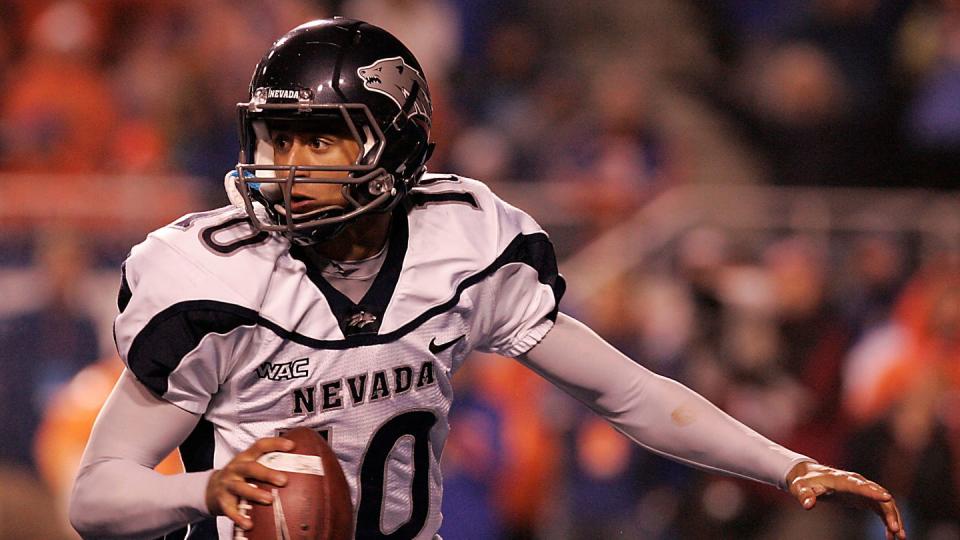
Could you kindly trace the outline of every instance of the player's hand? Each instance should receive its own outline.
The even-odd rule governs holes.
[[[841,470],[811,462],[801,462],[792,468],[787,477],[787,484],[790,492],[807,511],[816,505],[818,498],[833,495],[849,504],[871,510],[880,516],[886,527],[886,540],[907,539],[900,513],[892,496],[886,489],[856,473]]]
[[[287,452],[293,449],[294,445],[293,441],[279,437],[259,439],[251,446],[238,454],[223,468],[215,471],[211,476],[206,489],[206,503],[211,515],[225,515],[245,530],[252,528],[252,520],[242,515],[238,506],[240,497],[248,501],[265,505],[271,504],[273,499],[272,494],[249,483],[251,479],[283,487],[288,480],[284,473],[268,468],[256,461],[263,454],[278,451]]]

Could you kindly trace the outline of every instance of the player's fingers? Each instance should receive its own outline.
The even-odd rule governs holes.
[[[267,505],[272,503],[273,499],[272,493],[266,490],[262,489],[251,483],[241,482],[232,482],[228,488],[230,492],[238,497],[261,504]]]
[[[887,501],[871,501],[870,507],[883,521],[889,535],[898,538],[905,538],[905,533],[902,520],[896,503],[892,499]]]
[[[894,532],[898,532],[900,527],[897,513],[894,505],[881,503],[877,505],[876,512],[883,520],[888,529]]]
[[[811,509],[816,505],[817,497],[820,493],[815,489],[815,486],[805,482],[797,482],[794,486],[794,494],[799,503],[807,510]]]
[[[282,488],[287,483],[287,475],[280,471],[272,469],[254,461],[237,463],[234,469],[242,478],[249,480],[257,480],[269,483]]]
[[[835,493],[847,493],[874,501],[882,502],[891,500],[892,496],[881,486],[869,480],[858,474],[841,471],[836,471],[831,474],[819,475],[814,479],[809,479],[807,484],[816,496]]]
[[[239,508],[239,501],[237,497],[230,493],[224,492],[219,498],[221,508],[224,515],[236,523],[237,525],[246,530],[252,529],[252,522],[249,517],[244,515],[247,509],[243,509]]]
[[[906,540],[907,537],[902,516],[900,512],[899,507],[896,506],[894,501],[895,508],[897,513],[897,517],[900,529],[898,536],[901,540]]]
[[[291,440],[280,437],[269,437],[258,439],[248,448],[239,454],[238,457],[242,456],[246,460],[254,460],[266,453],[278,451],[283,452],[287,452],[293,449],[295,445]]]
[[[253,522],[250,513],[252,506],[248,500],[242,498],[237,502],[238,515],[243,521],[242,523],[234,521],[242,528],[249,531],[253,526]]]
[[[861,478],[852,477],[839,482],[836,489],[856,494],[878,502],[884,502],[892,500],[892,495],[886,490],[874,482]]]
[[[833,493],[833,489],[819,483],[813,483],[810,488],[814,495],[818,497],[824,495],[828,495]]]
[[[883,511],[882,517],[887,525],[888,530],[896,534],[899,539],[906,539],[906,533],[904,529],[902,518],[898,507],[892,499],[890,501],[884,502],[879,504]]]

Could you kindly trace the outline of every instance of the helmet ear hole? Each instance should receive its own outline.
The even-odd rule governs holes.
[[[421,168],[425,164],[430,153],[430,145],[427,140],[427,135],[421,126],[414,122],[408,122],[403,130],[391,131],[387,136],[393,135],[391,142],[381,161],[388,171],[395,171],[399,177],[406,181],[419,173]]]
[[[369,125],[363,124],[359,134],[362,140],[362,144],[360,153],[358,157],[358,163],[366,163],[370,158],[377,142]]]

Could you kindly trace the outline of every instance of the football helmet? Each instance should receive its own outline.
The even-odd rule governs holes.
[[[261,230],[281,232],[298,244],[309,244],[329,239],[362,214],[391,211],[421,177],[434,146],[429,140],[432,110],[429,90],[421,66],[411,52],[389,32],[364,22],[342,18],[315,20],[298,26],[277,40],[258,63],[249,86],[249,101],[238,104],[241,155],[234,174],[228,175],[228,192],[235,188],[232,198],[244,206],[254,225]],[[353,139],[361,149],[354,164],[338,166],[275,165],[269,131],[274,122],[292,127],[293,131],[334,132]],[[292,211],[291,194],[296,183],[339,183],[348,206],[329,206],[299,214]],[[310,178],[312,171],[338,171],[344,173],[336,178]],[[259,204],[265,208],[267,220],[255,210]]]

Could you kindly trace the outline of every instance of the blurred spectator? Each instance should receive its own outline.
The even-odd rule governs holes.
[[[826,463],[841,463],[843,445],[849,432],[848,424],[841,408],[841,368],[845,353],[851,341],[851,332],[829,294],[827,283],[828,261],[820,243],[810,237],[796,237],[779,241],[768,248],[765,254],[766,264],[772,274],[777,300],[777,322],[783,347],[781,364],[788,374],[796,379],[804,391],[798,412],[797,424],[785,440],[800,452],[813,456]]]
[[[623,220],[637,207],[671,185],[674,180],[671,159],[677,159],[675,143],[665,135],[655,115],[648,80],[625,61],[613,61],[600,70],[592,81],[589,97],[591,117],[568,133],[569,139],[556,141],[558,148],[553,149],[552,168],[546,172],[546,177],[560,184],[566,196],[567,212],[587,218],[597,232]]]
[[[564,117],[551,114],[551,97],[569,86],[573,81],[546,77],[543,36],[537,35],[529,23],[513,17],[506,17],[501,23],[491,27],[483,53],[465,62],[456,73],[457,105],[471,122],[450,144],[450,166],[468,176],[493,181],[508,179],[523,181],[535,180],[545,152],[550,151],[554,138],[551,134],[564,131]]]
[[[41,483],[37,481],[36,477],[21,468],[13,467],[0,463],[0,484],[3,488],[0,492],[0,538],[15,540],[30,540],[34,539],[55,540],[76,539],[76,533],[65,533],[57,520],[51,518],[50,511],[53,501],[51,496]]]
[[[931,0],[916,3],[900,33],[900,51],[902,67],[909,79],[912,87],[912,96],[906,112],[906,131],[909,142],[917,154],[914,171],[920,176],[919,182],[925,185],[941,187],[954,187],[960,170],[956,157],[960,149],[960,108],[955,106],[960,99],[960,2],[953,0]]]
[[[443,509],[444,519],[440,534],[452,538],[474,539],[501,538],[504,531],[501,514],[498,510],[495,499],[498,476],[505,460],[503,438],[504,431],[503,418],[497,405],[477,383],[474,374],[477,367],[467,363],[457,374],[456,383],[457,405],[452,409],[450,417],[451,429],[444,452],[442,464],[444,485]]]
[[[816,0],[809,3],[805,12],[779,35],[773,47],[767,40],[759,40],[746,48],[734,86],[740,97],[739,115],[763,149],[773,170],[773,182],[789,184],[850,185],[889,185],[907,182],[900,175],[904,156],[896,127],[900,117],[894,86],[890,80],[894,40],[893,36],[908,3],[889,0]]]
[[[888,79],[894,50],[896,29],[900,23],[909,3],[895,0],[811,0],[807,16],[786,32],[791,41],[811,43],[821,49],[838,68],[845,86],[849,89],[851,100],[849,104],[851,112],[869,115],[879,112],[890,89]]]
[[[890,326],[867,335],[857,354],[852,354],[846,370],[846,406],[863,427],[851,441],[851,464],[903,496],[909,517],[907,524],[921,537],[932,537],[936,531],[960,531],[960,480],[955,473],[960,465],[960,424],[956,421],[960,407],[960,318],[960,264],[950,259],[937,261],[914,276],[905,288]]]
[[[376,0],[346,0],[342,7],[342,15],[363,20],[382,27],[392,33],[402,42],[408,46],[423,68],[432,91],[437,86],[445,87],[449,77],[460,57],[461,45],[461,24],[457,11],[449,0],[394,0],[388,3]]]
[[[908,264],[901,239],[893,236],[879,235],[865,235],[854,240],[853,246],[848,250],[845,269],[838,278],[841,282],[842,290],[838,291],[844,300],[840,308],[853,336],[858,339],[862,333],[885,323],[888,318],[905,279],[904,273]]]
[[[50,4],[30,25],[27,50],[11,70],[17,75],[6,80],[6,92],[0,113],[4,155],[0,157],[0,164],[4,169],[13,171],[74,173],[101,170],[114,140],[117,120],[112,89],[100,69],[93,45],[102,30],[84,2],[63,1]]]
[[[67,505],[83,452],[97,416],[100,410],[123,371],[123,364],[115,354],[98,361],[82,370],[67,384],[57,391],[50,401],[37,433],[34,450],[40,475],[53,497],[60,524],[64,531],[72,532],[67,517]],[[178,452],[174,451],[156,467],[157,471],[167,475],[183,471]],[[58,522],[48,515],[47,520],[52,523]]]
[[[872,359],[858,357],[861,362],[877,362],[868,368],[874,375],[866,382],[853,378],[847,387],[847,403],[854,416],[863,423],[874,420],[885,414],[914,385],[923,386],[928,378],[939,381],[940,385],[927,391],[949,392],[960,390],[960,329],[960,269],[956,261],[938,260],[917,273],[909,282],[899,300],[893,321],[902,338],[887,343],[899,343],[898,347],[886,350],[886,356]],[[848,372],[851,376],[868,370],[866,366],[849,365]]]
[[[729,237],[722,231],[713,228],[701,227],[685,233],[678,241],[678,245],[674,255],[677,276],[689,287],[691,300],[694,311],[691,317],[693,327],[691,349],[701,346],[712,347],[719,342],[723,308],[720,293],[720,283],[725,269],[731,262],[732,255]]]
[[[99,351],[94,321],[77,304],[78,289],[87,270],[88,256],[81,241],[66,231],[56,231],[41,239],[37,251],[37,264],[43,273],[45,297],[37,309],[0,321],[0,368],[6,375],[0,379],[0,394],[7,405],[0,409],[0,423],[5,433],[0,439],[0,460],[24,466],[34,466],[32,443],[43,412],[53,394],[82,368],[97,358]]]
[[[569,466],[563,476],[568,486],[569,507],[571,526],[571,539],[611,538],[622,532],[638,530],[637,502],[640,494],[640,477],[639,464],[642,451],[602,420],[579,407],[580,413],[576,419],[568,446],[572,454],[568,459]]]
[[[861,129],[847,112],[852,97],[837,65],[823,50],[812,44],[797,42],[780,45],[771,50],[758,51],[755,56],[750,56],[740,75],[741,90],[746,96],[739,112],[771,165],[772,179],[775,183],[839,185],[854,183],[858,179],[851,177],[851,157],[864,154],[864,150],[850,147],[861,142]]]
[[[935,401],[916,391],[923,389],[915,385],[904,395],[890,415],[854,434],[850,441],[850,465],[858,467],[864,475],[883,483],[902,501],[905,528],[918,538],[944,539],[957,537],[960,532],[960,499],[957,484],[957,469],[958,441],[955,431],[948,430],[936,416]],[[863,516],[872,535],[881,534],[870,521],[873,516]]]
[[[503,456],[502,468],[497,476],[494,498],[505,531],[503,537],[517,540],[535,538],[550,507],[555,501],[555,494],[559,484],[558,471],[561,450],[558,432],[560,419],[555,408],[559,392],[544,380],[512,359],[479,355],[472,359],[476,364],[477,387],[483,389],[491,403],[496,403],[503,427]]]

